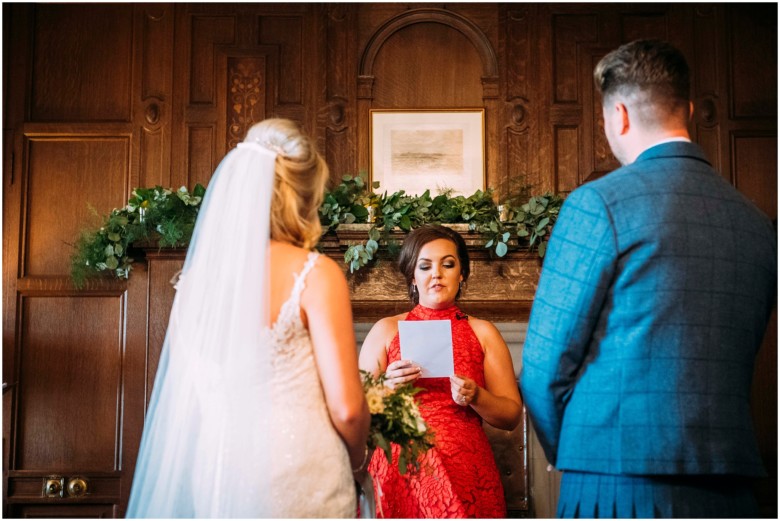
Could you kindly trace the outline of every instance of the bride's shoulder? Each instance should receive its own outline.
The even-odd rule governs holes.
[[[299,247],[291,244],[278,241],[271,241],[271,259],[273,263],[280,267],[288,267],[298,273],[306,264],[310,260],[311,250]],[[325,255],[320,254],[311,269],[318,272],[318,275],[327,274],[331,274],[336,276],[343,275],[343,271],[335,261]]]

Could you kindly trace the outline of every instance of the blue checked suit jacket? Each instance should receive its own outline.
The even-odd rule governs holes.
[[[673,141],[647,149],[632,163],[573,191],[564,203],[549,243],[524,346],[520,382],[524,401],[548,460],[559,469],[616,474],[717,474],[764,475],[750,416],[749,400],[754,361],[777,297],[777,234],[768,218],[710,167],[697,144]]]

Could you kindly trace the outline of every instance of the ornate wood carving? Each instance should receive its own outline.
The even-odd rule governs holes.
[[[228,111],[227,118],[227,150],[234,148],[238,142],[242,141],[251,125],[265,119],[265,103],[266,99],[265,74],[266,63],[264,57],[252,58],[228,58],[228,86],[229,100],[227,104]]]

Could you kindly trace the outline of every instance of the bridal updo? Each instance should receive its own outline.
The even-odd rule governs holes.
[[[272,118],[253,125],[247,134],[245,141],[257,143],[277,154],[275,173],[274,191],[271,204],[271,216],[270,227],[271,239],[289,243],[307,249],[313,248],[319,240],[322,232],[319,216],[319,209],[323,200],[325,187],[329,177],[329,171],[327,165],[310,138],[302,133],[297,124],[287,119]]]

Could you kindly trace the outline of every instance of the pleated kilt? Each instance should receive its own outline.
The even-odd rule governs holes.
[[[754,495],[750,478],[733,476],[628,476],[563,471],[557,514],[561,518],[755,518],[759,516],[759,509]]]

